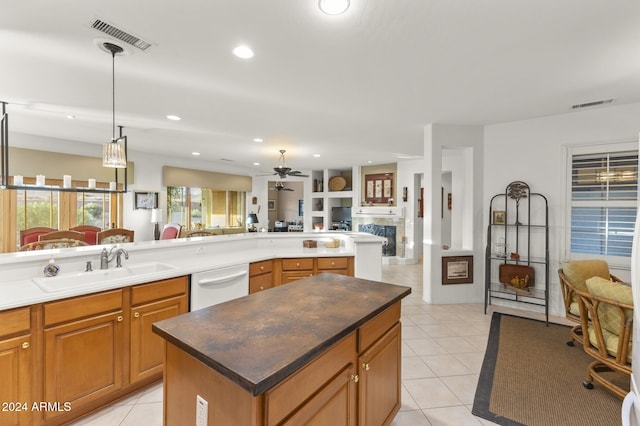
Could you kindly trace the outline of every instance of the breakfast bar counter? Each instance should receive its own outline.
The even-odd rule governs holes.
[[[288,419],[302,420],[320,415],[343,425],[345,419],[359,419],[359,424],[382,424],[392,419],[400,405],[400,301],[412,291],[407,287],[325,273],[207,308],[155,323],[152,331],[166,339],[165,390],[165,424],[196,424],[196,414],[210,424],[258,425],[278,424]],[[195,410],[197,398],[201,398],[198,415]]]

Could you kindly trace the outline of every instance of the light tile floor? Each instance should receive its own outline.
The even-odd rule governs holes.
[[[472,415],[471,410],[488,337],[491,315],[483,313],[483,304],[431,305],[422,302],[422,264],[412,265],[384,265],[382,281],[404,285],[412,287],[412,293],[402,301],[402,406],[392,424],[396,426],[493,425],[493,423]],[[77,421],[73,425],[109,426],[118,425],[162,425],[162,383],[157,383],[116,402],[93,414]],[[543,316],[518,310],[516,314],[541,319]],[[515,312],[494,305],[495,309],[504,312]],[[564,322],[564,318],[549,318],[557,322]]]

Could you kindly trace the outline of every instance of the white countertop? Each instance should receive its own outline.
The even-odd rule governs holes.
[[[285,233],[256,233],[122,244],[117,246],[128,250],[129,260],[122,259],[123,267],[145,264],[160,263],[172,269],[106,279],[97,284],[51,292],[46,292],[35,283],[34,278],[44,277],[42,270],[51,257],[61,267],[57,279],[85,274],[94,277],[107,270],[99,270],[101,249],[105,246],[98,246],[13,253],[0,255],[0,277],[12,277],[8,280],[0,278],[0,310],[13,308],[87,294],[216,269],[275,258],[349,256],[356,256],[358,245],[382,244],[383,238],[367,234],[338,232],[334,233]],[[332,238],[340,239],[342,243],[339,248],[325,248],[323,241]],[[318,240],[318,248],[304,248],[301,242],[306,239]],[[92,261],[94,272],[83,272],[87,261]],[[109,265],[112,271],[114,262]]]

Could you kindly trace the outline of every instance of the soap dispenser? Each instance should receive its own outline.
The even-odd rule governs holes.
[[[45,276],[48,277],[52,277],[56,276],[60,269],[59,265],[56,264],[54,259],[50,259],[48,265],[46,265],[43,271]]]

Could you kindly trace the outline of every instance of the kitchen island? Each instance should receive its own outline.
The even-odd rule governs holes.
[[[196,404],[208,424],[260,425],[312,423],[377,425],[390,423],[400,406],[400,300],[411,292],[410,288],[373,281],[325,273],[252,295],[155,323],[152,331],[166,340],[164,387],[164,425],[196,424]]]

